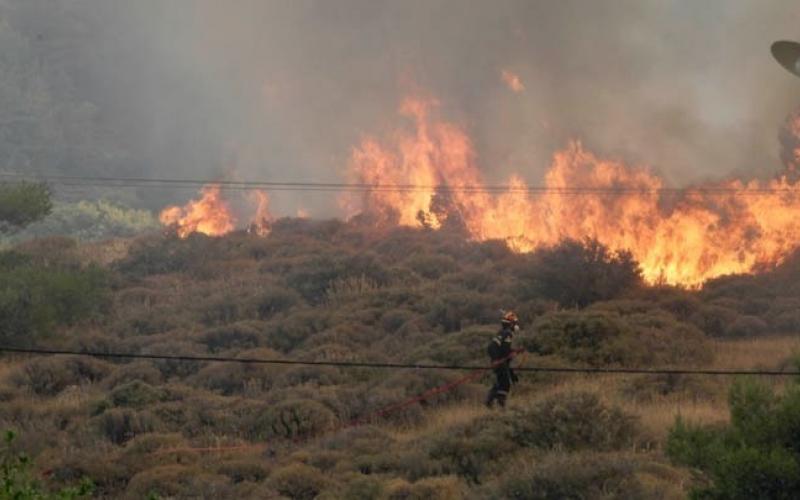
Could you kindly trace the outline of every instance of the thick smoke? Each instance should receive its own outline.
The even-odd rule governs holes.
[[[96,154],[88,168],[79,163],[70,169],[138,176],[340,181],[352,147],[365,134],[380,134],[398,125],[396,110],[404,95],[414,94],[437,98],[443,116],[463,124],[474,141],[486,179],[501,183],[511,171],[538,185],[554,151],[575,137],[599,154],[653,167],[673,185],[735,175],[748,177],[769,175],[782,168],[777,128],[800,101],[800,83],[770,60],[769,45],[775,39],[800,38],[800,12],[795,1],[710,0],[705,2],[624,0],[614,2],[509,0],[489,2],[454,0],[314,0],[135,0],[0,0],[0,13],[40,56],[58,59],[58,75],[71,82],[70,98],[91,104]],[[275,194],[274,211],[289,215],[302,206],[315,215],[329,214],[336,200],[319,194]],[[520,76],[525,91],[512,92],[503,80],[503,70]],[[189,193],[142,193],[154,205]]]

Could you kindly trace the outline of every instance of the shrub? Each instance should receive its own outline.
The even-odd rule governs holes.
[[[321,472],[314,468],[300,463],[295,463],[276,469],[269,476],[268,484],[281,494],[296,500],[311,500],[321,493],[331,483]]]
[[[111,391],[108,399],[111,405],[115,407],[122,407],[141,408],[166,399],[168,395],[165,390],[154,387],[144,382],[136,380],[116,387]]]
[[[609,498],[644,499],[649,497],[636,474],[637,465],[634,460],[624,457],[601,455],[593,455],[557,454],[532,466],[518,466],[500,480],[499,484],[490,490],[489,498],[527,499],[525,500],[565,498],[575,499],[584,498]]]
[[[241,321],[235,323],[211,329],[202,334],[199,341],[207,346],[208,350],[215,353],[231,349],[250,349],[258,346],[264,336],[264,324],[257,321]]]
[[[100,268],[93,266],[82,269],[47,267],[28,261],[24,264],[7,267],[0,266],[0,340],[18,345],[33,343],[36,337],[51,333],[59,325],[73,325],[82,320],[98,317],[106,309],[108,286],[106,273]]]
[[[218,473],[228,477],[232,482],[237,483],[246,481],[259,482],[267,478],[269,471],[262,460],[258,460],[236,459],[238,460],[228,461],[218,466],[217,471]]]
[[[334,414],[325,406],[315,401],[309,400],[289,400],[262,409],[255,414],[249,430],[254,439],[261,440],[274,437],[291,438],[309,437],[330,428],[336,420]]]
[[[766,322],[759,317],[744,315],[737,318],[725,328],[725,336],[732,338],[740,338],[758,336],[766,332],[768,326]]]
[[[256,300],[256,306],[259,319],[268,319],[279,313],[286,311],[298,304],[301,299],[298,295],[291,290],[280,288],[275,286],[271,286],[260,292]]]
[[[791,385],[782,397],[776,396],[769,387],[752,381],[740,380],[732,386],[729,397],[731,425],[714,427],[689,425],[678,419],[669,434],[666,450],[674,462],[699,468],[707,473],[713,482],[707,486],[701,485],[694,488],[693,495],[698,498],[729,498],[733,499],[760,498],[793,498],[800,487],[800,464],[797,441],[800,431],[800,390],[796,384]]]
[[[522,338],[523,347],[543,355],[558,355],[570,361],[587,363],[591,365],[605,366],[611,364],[629,364],[635,357],[636,352],[632,350],[626,341],[633,338],[633,331],[622,319],[615,315],[597,312],[563,312],[548,314],[537,320],[533,326],[536,335],[532,339]]]
[[[69,357],[51,357],[27,362],[17,371],[12,376],[12,381],[18,386],[26,388],[38,395],[49,396],[55,395],[69,386],[98,382],[110,372],[110,365],[97,359],[80,356],[71,356]]]
[[[739,315],[736,311],[725,307],[713,305],[706,305],[699,308],[690,318],[690,322],[694,324],[709,336],[720,337],[725,336],[727,327],[735,321]]]
[[[132,477],[125,492],[132,498],[144,498],[177,497],[184,498],[195,497],[224,498],[229,496],[230,489],[228,479],[222,475],[210,473],[195,467],[179,465],[164,465],[149,469],[139,473]]]
[[[497,469],[500,459],[513,453],[520,446],[512,437],[512,427],[508,418],[500,419],[493,417],[479,419],[468,424],[448,431],[445,435],[431,437],[430,454],[431,458],[444,460],[451,472],[457,474],[473,484],[478,484],[482,483],[486,474]]]
[[[126,442],[140,434],[156,431],[160,428],[160,423],[154,415],[147,411],[137,411],[126,409],[111,409],[92,419],[91,423],[96,426],[102,435],[115,444],[121,444]]]
[[[524,273],[529,288],[533,296],[540,295],[553,300],[566,307],[584,307],[596,301],[612,299],[623,291],[641,285],[641,271],[638,264],[630,253],[624,251],[612,252],[596,240],[588,239],[582,242],[571,240],[565,240],[552,247],[541,249],[533,254],[531,267]]]
[[[637,420],[616,408],[610,408],[605,405],[593,394],[582,392],[557,395],[526,409],[515,409],[511,417],[512,439],[525,446],[553,449],[580,450],[588,449],[604,451],[621,449],[632,444],[637,435]]]
[[[84,477],[79,486],[75,487],[66,487],[52,494],[48,492],[46,486],[42,485],[40,480],[36,479],[33,469],[34,463],[23,453],[18,453],[14,448],[15,433],[7,431],[3,437],[3,442],[0,446],[0,497],[17,500],[59,499],[70,500],[87,497],[92,494],[94,487],[91,480]]]

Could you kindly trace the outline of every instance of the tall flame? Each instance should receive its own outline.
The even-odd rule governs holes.
[[[227,204],[221,197],[219,185],[212,184],[202,188],[200,199],[190,201],[184,206],[169,206],[160,212],[159,219],[162,224],[175,227],[179,237],[184,238],[195,232],[213,236],[221,236],[233,230],[236,221]]]
[[[270,233],[272,225],[272,217],[269,208],[269,196],[264,190],[254,190],[251,195],[251,200],[255,202],[256,206],[256,211],[250,223],[249,231],[260,236],[265,236]]]
[[[695,286],[715,276],[753,271],[759,267],[773,265],[798,246],[800,233],[800,183],[793,182],[788,173],[770,182],[733,181],[676,192],[665,190],[661,179],[643,168],[626,166],[620,162],[599,159],[576,141],[555,155],[541,192],[532,191],[520,177],[511,177],[508,189],[498,192],[486,186],[476,164],[472,143],[462,129],[453,124],[431,119],[432,101],[406,100],[399,112],[413,120],[413,129],[397,132],[387,144],[368,136],[353,152],[349,168],[350,181],[379,186],[357,197],[348,194],[342,200],[351,213],[366,213],[378,222],[438,228],[449,222],[460,225],[476,240],[503,239],[516,251],[528,251],[556,243],[564,238],[581,239],[591,236],[614,250],[630,250],[641,264],[646,281]],[[800,113],[786,126],[796,145],[786,166],[800,165]]]

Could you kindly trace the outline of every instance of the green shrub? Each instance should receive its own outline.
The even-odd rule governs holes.
[[[768,327],[767,323],[759,317],[744,315],[739,317],[726,327],[724,332],[726,337],[731,338],[742,338],[762,335],[767,331]]]
[[[630,349],[629,340],[635,336],[628,324],[617,315],[591,311],[589,312],[563,312],[547,314],[536,321],[532,329],[537,333],[532,339],[522,338],[523,347],[543,355],[557,355],[573,362],[580,362],[598,366],[607,366],[613,364],[629,364],[635,359],[636,351]]]
[[[691,426],[678,419],[669,434],[666,452],[675,463],[693,466],[707,473],[711,480],[711,485],[697,485],[692,492],[694,498],[724,498],[729,499],[767,498],[790,499],[800,488],[800,463],[797,439],[800,434],[800,389],[795,385],[790,386],[782,397],[777,397],[769,387],[749,380],[739,380],[732,386],[729,397],[731,424],[726,427]]]
[[[15,434],[8,430],[3,437],[3,442],[0,446],[0,498],[18,500],[71,500],[88,497],[92,494],[94,487],[92,481],[84,477],[78,487],[66,487],[51,493],[46,486],[37,478],[33,468],[34,464],[28,456],[14,449]]]
[[[256,482],[260,482],[267,478],[269,471],[263,460],[256,460],[238,459],[236,460],[228,461],[218,466],[216,470],[220,474],[228,477],[232,482],[237,483],[247,481]]]
[[[523,272],[531,296],[541,296],[555,301],[565,307],[584,307],[594,302],[613,298],[624,291],[642,285],[641,270],[630,252],[623,251],[613,252],[596,240],[588,239],[582,242],[571,240],[565,240],[551,247],[538,250],[532,255],[530,267]]]
[[[17,345],[31,344],[38,337],[52,333],[57,326],[75,324],[79,321],[97,317],[105,311],[108,304],[108,278],[106,272],[94,265],[81,269],[50,267],[39,265],[28,259],[21,258],[22,264],[8,266],[0,266],[0,340]],[[0,258],[8,264],[13,258]]]

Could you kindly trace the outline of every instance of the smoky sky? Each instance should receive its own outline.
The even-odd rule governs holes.
[[[338,0],[64,0],[80,35],[64,57],[77,61],[71,73],[81,94],[97,106],[97,121],[128,158],[118,169],[129,176],[309,181],[341,181],[351,151],[364,135],[380,136],[405,123],[396,111],[404,96],[415,95],[438,99],[437,116],[461,124],[474,142],[480,167],[489,182],[502,182],[512,171],[539,185],[554,152],[575,138],[600,156],[649,166],[674,186],[732,176],[766,176],[781,170],[778,129],[787,114],[800,104],[800,83],[770,59],[769,45],[777,39],[800,39],[800,9],[794,0],[617,1]],[[300,205],[321,213],[335,203],[312,194],[274,194],[277,211],[292,214]],[[44,18],[53,1],[31,0],[25,14],[31,19]],[[526,89],[515,94],[500,79],[503,69],[519,75]],[[59,40],[59,22],[52,20],[37,27],[43,36]]]

